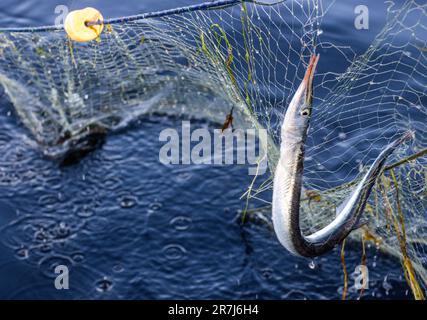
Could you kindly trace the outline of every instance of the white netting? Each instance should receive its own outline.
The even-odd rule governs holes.
[[[231,106],[235,106],[235,127],[263,127],[269,131],[268,151],[270,168],[275,166],[280,125],[287,105],[301,80],[309,57],[314,51],[322,55],[315,79],[315,98],[313,114],[307,145],[304,185],[308,192],[303,212],[305,230],[315,230],[329,221],[334,214],[334,208],[348,193],[347,183],[358,177],[366,165],[370,164],[384,146],[405,129],[415,130],[416,137],[411,145],[400,149],[389,161],[396,162],[427,148],[425,95],[427,67],[426,52],[427,5],[419,1],[406,1],[402,4],[390,3],[386,23],[371,45],[360,54],[347,45],[338,42],[332,33],[321,32],[327,24],[328,13],[340,4],[334,0],[305,0],[265,4],[248,2],[207,10],[189,11],[146,18],[117,21],[107,24],[99,40],[83,44],[72,43],[59,27],[28,31],[1,31],[0,36],[0,81],[23,122],[48,155],[62,155],[78,139],[90,132],[94,126],[111,129],[122,126],[141,115],[151,112],[184,115],[222,122]],[[400,258],[415,295],[421,295],[411,274],[411,260],[424,291],[427,282],[426,263],[426,155],[421,154],[393,168],[397,184],[391,177],[391,169],[387,170],[376,187],[366,211],[370,221],[365,234],[381,240],[380,247]],[[269,179],[259,190],[251,190],[250,197],[268,202]]]

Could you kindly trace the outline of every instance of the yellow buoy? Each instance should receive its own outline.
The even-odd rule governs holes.
[[[99,11],[91,7],[88,7],[83,9],[70,12],[67,16],[64,23],[64,28],[70,38],[75,41],[80,42],[87,42],[96,39],[101,33],[103,29],[103,17]]]

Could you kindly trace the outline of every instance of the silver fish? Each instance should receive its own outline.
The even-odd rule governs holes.
[[[313,95],[313,77],[320,56],[312,55],[305,76],[289,105],[284,118],[281,129],[281,135],[280,158],[277,165],[274,178],[272,206],[272,219],[275,232],[280,242],[288,251],[297,256],[314,257],[328,252],[349,235],[351,231],[359,227],[360,220],[373,186],[387,159],[399,145],[413,137],[413,132],[407,132],[387,146],[377,157],[367,172],[342,204],[337,208],[335,219],[325,227],[310,235],[303,235],[300,228],[300,202],[302,186],[303,169],[305,153],[304,148],[311,116]]]

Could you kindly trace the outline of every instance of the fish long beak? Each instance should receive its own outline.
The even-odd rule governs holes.
[[[307,105],[311,105],[313,96],[313,81],[314,75],[317,65],[318,62],[320,58],[320,54],[316,55],[313,54],[310,59],[310,61],[304,77],[303,82],[302,82],[306,89],[306,92],[305,101]]]

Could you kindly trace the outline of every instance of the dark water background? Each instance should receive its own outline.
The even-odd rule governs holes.
[[[133,299],[183,298],[270,299],[340,299],[343,277],[338,248],[326,256],[312,260],[296,258],[288,254],[265,225],[239,223],[238,214],[245,204],[240,198],[251,181],[245,166],[164,166],[159,163],[158,154],[161,145],[158,141],[159,132],[165,128],[180,129],[181,119],[154,116],[142,119],[127,129],[109,136],[104,146],[73,166],[64,168],[42,157],[36,149],[29,147],[28,134],[14,114],[13,107],[5,98],[0,97],[0,298],[7,299],[25,298],[84,299],[120,298]],[[73,9],[90,5],[100,9],[106,18],[193,4],[201,1],[130,1],[41,1],[31,0],[19,1],[3,0],[0,4],[0,27],[54,24],[56,6],[63,3]],[[363,52],[384,24],[386,6],[383,2],[341,1],[330,14],[322,29],[338,43],[351,45],[356,52]],[[367,251],[370,282],[364,298],[411,298],[398,262],[381,254],[373,247]],[[370,29],[363,31],[342,27],[354,20],[354,6],[367,3],[371,12]],[[70,267],[70,290],[55,290],[53,268],[61,263]],[[361,259],[360,244],[347,245],[347,265],[350,275]],[[216,124],[195,121],[191,126],[217,128]],[[350,288],[349,298],[357,298],[358,294]]]

